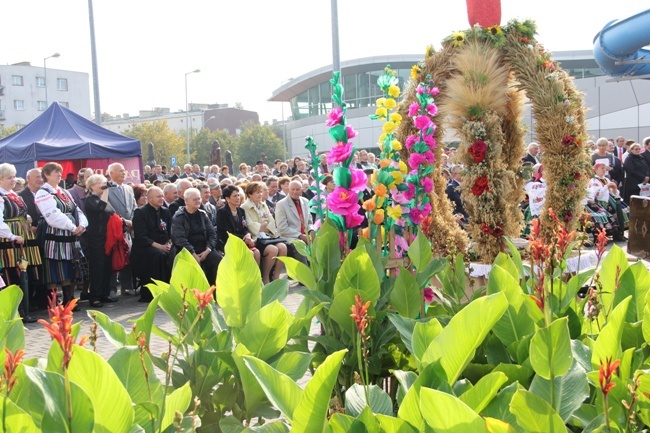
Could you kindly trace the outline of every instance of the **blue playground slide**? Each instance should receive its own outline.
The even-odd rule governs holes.
[[[650,50],[643,48],[650,45],[650,9],[622,20],[614,20],[608,23],[594,38],[594,57],[597,63],[606,74],[617,77],[629,77],[650,78]]]

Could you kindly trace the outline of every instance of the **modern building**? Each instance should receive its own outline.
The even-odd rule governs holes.
[[[102,126],[115,132],[123,133],[135,125],[143,123],[159,121],[166,121],[170,129],[179,133],[186,134],[186,124],[189,122],[191,132],[206,128],[212,131],[223,130],[234,136],[238,136],[241,132],[243,125],[249,122],[259,125],[259,116],[257,112],[228,107],[227,104],[202,104],[190,103],[188,112],[170,112],[170,108],[161,108],[157,107],[150,110],[140,110],[139,116],[131,116],[127,113],[103,120]]]
[[[14,125],[23,126],[29,123],[47,109],[48,105],[55,101],[86,118],[91,118],[90,99],[89,74],[83,72],[69,71],[38,66],[32,66],[28,61],[10,65],[0,65],[0,126],[10,127]]]
[[[587,109],[588,132],[592,138],[624,136],[631,139],[640,140],[650,135],[650,80],[631,80],[615,82],[604,75],[594,60],[592,50],[555,52],[553,57],[565,71],[575,78],[577,87],[585,94],[584,102]],[[329,150],[333,144],[325,124],[327,112],[332,109],[331,86],[328,82],[332,74],[331,65],[304,74],[284,84],[274,91],[269,100],[289,104],[290,117],[284,124],[288,154],[292,156],[306,156],[305,137],[312,136],[318,145],[320,151]],[[344,88],[344,99],[348,105],[347,120],[358,132],[355,142],[356,148],[376,148],[383,122],[369,120],[369,116],[375,112],[374,102],[382,95],[376,81],[384,72],[384,68],[388,65],[397,73],[400,88],[404,90],[408,85],[411,67],[422,60],[422,55],[390,55],[386,56],[364,58],[341,62],[342,84]],[[535,141],[535,129],[528,105],[522,119],[528,130],[527,141]],[[457,140],[453,130],[448,130],[447,141]]]

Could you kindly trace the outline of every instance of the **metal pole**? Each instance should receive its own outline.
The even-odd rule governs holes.
[[[285,162],[287,159],[287,152],[286,131],[286,122],[284,114],[284,101],[281,102],[282,112],[283,132],[283,137],[284,157]]]
[[[187,152],[187,163],[189,164],[191,163],[190,158],[190,142],[189,119],[188,100],[187,81],[187,77],[189,74],[196,73],[200,72],[200,69],[196,69],[185,74],[185,97],[186,119],[186,136],[187,144],[186,142]]]
[[[45,58],[44,59],[44,77],[45,91],[45,95],[46,109],[49,107],[48,100],[47,78],[47,75],[46,60],[49,58],[47,57]]]
[[[333,61],[333,72],[340,71],[340,62],[339,43],[338,20],[337,4],[337,0],[331,0],[331,10],[332,32],[332,39]]]
[[[88,0],[89,16],[90,32],[91,52],[93,76],[93,96],[94,100],[95,124],[102,125],[102,114],[100,106],[99,84],[98,79],[98,72],[94,25],[94,17],[92,0]]]

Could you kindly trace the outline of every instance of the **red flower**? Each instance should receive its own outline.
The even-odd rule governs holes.
[[[73,310],[77,303],[77,299],[71,300],[65,307],[62,305],[57,305],[56,297],[56,293],[53,291],[49,301],[49,307],[48,311],[51,323],[41,319],[38,320],[39,323],[45,326],[46,330],[59,345],[63,353],[63,361],[62,368],[67,369],[72,356],[72,348],[75,342],[75,338],[72,332]],[[81,343],[86,343],[83,337]]]
[[[616,384],[611,382],[613,375],[618,368],[620,364],[620,359],[613,362],[609,356],[605,361],[605,363],[601,362],[599,370],[599,381],[602,393],[606,397],[611,390]]]
[[[24,349],[17,349],[15,353],[13,353],[6,347],[4,348],[6,355],[4,363],[5,370],[3,375],[4,381],[7,385],[7,396],[10,393],[17,379],[17,378],[14,374],[24,355]]]
[[[481,230],[483,234],[491,234],[492,230],[492,229],[485,221],[481,226]]]
[[[197,289],[192,289],[192,291],[199,303],[199,309],[202,310],[207,307],[209,303],[213,301],[213,294],[216,288],[215,286],[211,286],[206,292],[202,292]]]
[[[491,234],[495,237],[498,237],[496,238],[503,236],[503,230],[501,226],[497,225],[497,226],[493,228],[493,230]]]
[[[485,192],[489,191],[488,182],[488,178],[485,176],[479,176],[472,187],[472,192],[475,196],[479,196],[483,194]]]
[[[607,243],[608,241],[607,234],[605,229],[598,229],[598,233],[596,238],[597,256],[598,260],[600,261],[606,250]]]
[[[581,179],[581,173],[577,172],[575,172],[573,177],[576,181],[577,180]]]
[[[574,136],[572,135],[567,135],[562,139],[562,143],[566,146],[569,146],[573,144],[576,144],[576,140]]]
[[[355,295],[355,305],[350,306],[351,312],[350,316],[354,319],[357,329],[358,333],[362,336],[364,336],[368,326],[370,319],[368,315],[368,310],[371,304],[370,300],[364,303],[359,294]]]
[[[476,141],[468,148],[468,152],[472,157],[477,164],[484,161],[487,149],[486,143],[482,141]]]

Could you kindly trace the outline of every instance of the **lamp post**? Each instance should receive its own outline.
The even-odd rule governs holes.
[[[186,137],[187,141],[186,145],[187,157],[187,163],[189,164],[191,163],[190,156],[190,143],[189,120],[188,102],[187,81],[187,75],[194,73],[199,73],[201,69],[196,69],[185,74],[185,92],[186,114]]]
[[[283,135],[282,139],[283,139],[284,155],[284,159],[286,162],[287,158],[287,154],[288,152],[286,138],[286,120],[284,114],[284,101],[282,101],[281,104],[282,115],[283,131]],[[281,86],[286,83],[293,80],[294,78],[292,77],[285,80],[280,83]]]
[[[47,80],[47,74],[46,61],[50,58],[56,58],[60,57],[60,53],[56,52],[55,53],[47,57],[45,57],[43,62],[44,64],[44,76],[45,94],[46,110],[48,106],[48,90],[47,85],[48,87]]]
[[[216,119],[216,117],[215,116],[211,116],[211,117],[204,121],[203,127],[206,128],[207,128],[207,124],[211,121]]]

